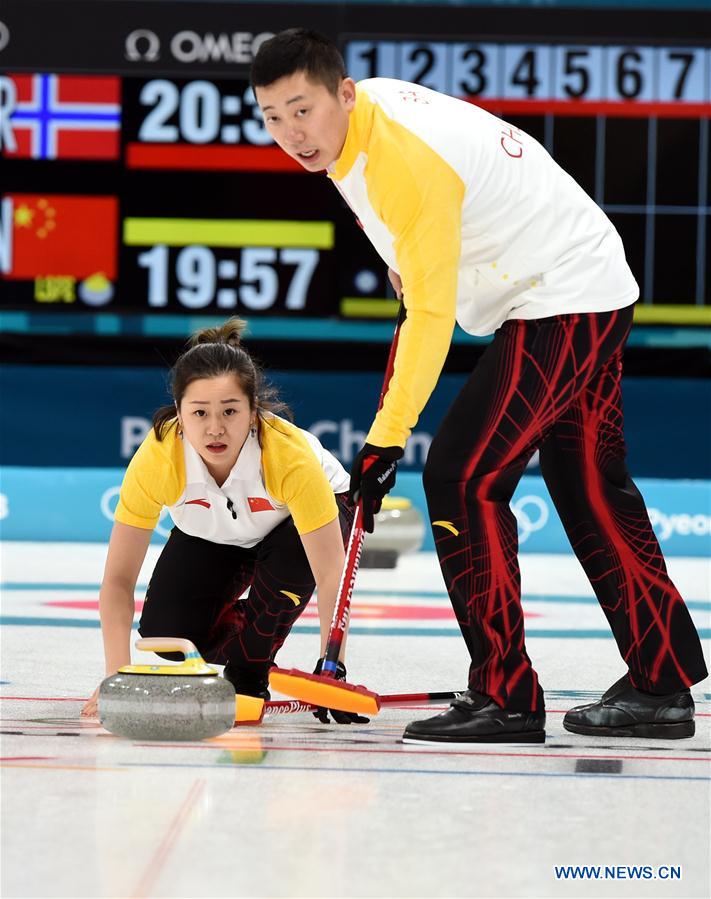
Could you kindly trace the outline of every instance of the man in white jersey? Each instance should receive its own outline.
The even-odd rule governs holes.
[[[638,292],[618,234],[603,212],[532,137],[474,105],[413,84],[379,77],[356,83],[347,77],[340,52],[327,38],[305,29],[290,29],[263,43],[252,67],[252,83],[269,132],[280,147],[310,172],[326,171],[389,268],[389,276],[404,305],[391,375],[385,395],[352,471],[350,493],[362,496],[367,529],[394,481],[398,458],[442,371],[456,320],[469,334],[495,334],[472,375],[446,415],[430,449],[423,479],[439,560],[452,604],[471,656],[468,691],[446,713],[408,725],[403,739],[416,742],[542,742],[545,738],[544,694],[525,648],[515,519],[508,503],[530,457],[539,448],[542,473],[571,542],[608,619],[628,671],[598,702],[568,711],[564,726],[577,733],[677,738],[694,734],[694,705],[688,687],[707,675],[698,635],[680,595],[669,578],[642,499],[626,470],[620,395],[622,353]],[[378,460],[362,472],[366,454]]]

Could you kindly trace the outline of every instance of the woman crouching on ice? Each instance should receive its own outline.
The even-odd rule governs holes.
[[[247,323],[235,318],[218,328],[199,331],[172,370],[173,405],[160,408],[154,415],[153,428],[130,461],[122,483],[100,594],[100,612],[107,676],[129,663],[135,585],[162,508],[168,506],[175,525],[152,573],[139,626],[141,636],[185,637],[193,642],[207,662],[225,665],[224,675],[239,693],[268,698],[268,673],[277,653],[317,586],[322,657],[334,608],[354,509],[346,499],[350,476],[314,436],[275,414],[286,409],[276,401],[239,337]],[[81,712],[86,716],[96,715],[98,688]],[[333,718],[347,724],[358,717],[336,712]],[[345,678],[345,667],[340,663],[338,678]],[[320,710],[320,720],[328,720],[325,710]],[[181,658],[168,652],[165,658]]]

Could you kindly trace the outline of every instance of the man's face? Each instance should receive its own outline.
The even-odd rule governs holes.
[[[307,170],[314,172],[323,170],[340,157],[346,138],[350,114],[355,104],[355,82],[348,77],[342,80],[336,97],[322,84],[309,81],[304,72],[300,71],[280,79],[267,86],[254,88],[257,100],[264,116],[266,127],[275,142],[290,156],[295,159]]]

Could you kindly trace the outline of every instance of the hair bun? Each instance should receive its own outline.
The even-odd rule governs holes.
[[[241,346],[241,336],[247,326],[246,320],[236,317],[232,317],[220,326],[202,329],[194,333],[189,341],[191,347],[206,343],[217,344],[221,343],[236,347]]]

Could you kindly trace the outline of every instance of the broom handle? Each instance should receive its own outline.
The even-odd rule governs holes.
[[[441,703],[451,702],[459,696],[462,692],[443,692],[391,694],[379,696],[380,705],[413,705]],[[265,701],[263,707],[263,714],[272,715],[312,712],[316,710],[318,706],[299,700],[280,700],[278,701]],[[244,724],[251,723],[245,720]]]
[[[321,674],[335,677],[338,660],[347,627],[350,611],[350,603],[361,555],[365,534],[362,524],[362,499],[357,504],[348,544],[345,563],[339,586],[336,604],[329,632]],[[393,373],[400,329],[405,317],[405,306],[401,304],[393,338],[390,349],[377,410],[382,407],[385,395]],[[363,459],[362,471],[366,471],[376,460],[377,456],[368,456]]]
[[[362,501],[358,501],[347,547],[346,559],[339,586],[338,597],[330,629],[321,674],[328,676],[335,676],[339,655],[347,627],[350,611],[350,603],[364,540],[364,531],[362,525]]]

